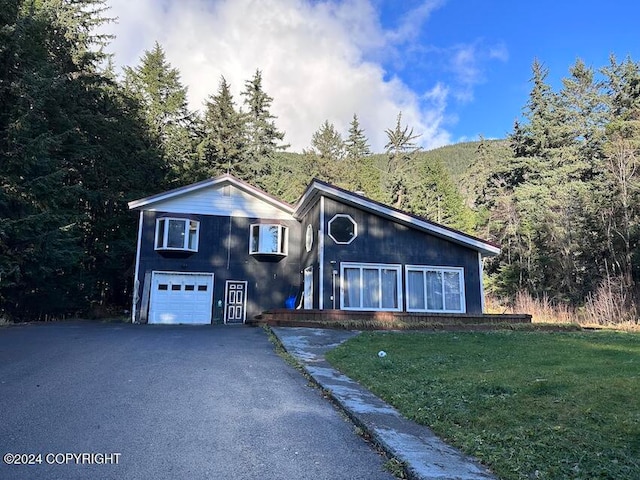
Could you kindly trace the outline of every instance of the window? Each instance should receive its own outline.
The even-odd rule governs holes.
[[[349,215],[343,214],[336,214],[328,223],[329,236],[338,244],[350,244],[357,236],[357,224]]]
[[[310,252],[313,246],[314,235],[313,226],[309,224],[306,229],[305,244],[305,248],[307,252]]]
[[[464,290],[464,268],[431,267],[427,266],[406,266],[406,283],[407,311],[422,312],[428,312],[451,313],[455,312],[462,313],[466,312]]]
[[[349,310],[375,310],[400,311],[402,307],[401,265],[396,265],[341,263],[342,286],[341,293],[341,301],[342,309]]]
[[[155,250],[183,250],[196,252],[198,248],[199,222],[194,220],[173,218],[160,218],[156,220],[156,229]]]
[[[251,226],[251,233],[249,254],[287,255],[288,231],[287,227],[275,224],[256,224]]]
[[[303,305],[304,309],[313,309],[313,268],[314,267],[310,266],[304,269],[303,282],[304,292],[304,301]]]

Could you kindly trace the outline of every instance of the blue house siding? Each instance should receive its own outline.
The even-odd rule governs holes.
[[[140,253],[140,265],[138,299],[143,297],[144,277],[154,271],[179,272],[205,272],[214,274],[213,308],[212,316],[213,322],[221,322],[223,318],[223,309],[217,307],[219,301],[224,306],[226,280],[247,281],[247,318],[251,318],[268,308],[284,308],[287,297],[297,295],[301,284],[300,263],[300,225],[296,220],[267,219],[202,215],[187,215],[171,213],[144,211]],[[198,252],[170,252],[156,251],[154,242],[156,225],[156,218],[164,216],[174,218],[187,218],[200,221]],[[270,223],[288,226],[288,255],[284,257],[277,257],[249,254],[250,225],[258,223]],[[139,301],[138,308],[144,303]]]
[[[318,180],[313,181],[294,207],[230,175],[222,176],[130,202],[128,207],[142,212],[136,268],[136,291],[133,308],[133,321],[142,321],[150,315],[154,322],[198,323],[223,321],[225,308],[235,322],[242,320],[242,292],[246,286],[246,318],[252,318],[265,310],[284,308],[288,299],[294,296],[297,305],[315,309],[370,309],[404,311],[434,311],[482,313],[482,287],[481,256],[499,254],[499,247],[483,240],[392,208]],[[191,219],[199,222],[197,251],[155,251],[156,219],[162,217]],[[287,255],[253,255],[249,253],[252,224],[274,224],[286,226],[288,230]],[[352,241],[348,231],[334,233],[344,236],[346,244],[337,243],[330,235],[330,224],[336,215],[349,216],[357,225],[357,235]],[[305,281],[309,284],[308,269],[314,269],[311,278],[312,305],[303,304]],[[306,250],[306,234],[309,225],[313,233],[312,247]],[[341,290],[343,272],[351,277],[348,288]],[[409,265],[415,266],[411,271],[411,296],[406,285]],[[226,281],[241,282],[231,285],[227,299]],[[194,248],[190,241],[183,247]]]
[[[319,203],[312,207],[308,213],[300,220],[301,236],[301,269],[303,272],[306,267],[313,267],[313,308],[319,308],[319,289],[320,281],[319,254],[318,256],[320,241],[319,233],[320,223],[320,206]],[[306,251],[305,245],[307,225],[311,225],[313,232],[313,243],[310,252]]]
[[[326,273],[324,277],[324,305],[331,305],[330,299],[333,288],[331,274],[332,266],[331,261],[335,261],[339,273],[341,262],[399,264],[403,266],[402,283],[404,291],[404,265],[420,265],[454,267],[462,267],[464,271],[466,314],[482,313],[481,276],[478,253],[474,250],[382,217],[342,203],[330,198],[325,198],[324,206],[325,216],[324,268]],[[358,224],[357,237],[349,245],[336,244],[328,235],[329,229],[328,224],[336,214],[347,214]],[[340,276],[337,281],[339,289]]]

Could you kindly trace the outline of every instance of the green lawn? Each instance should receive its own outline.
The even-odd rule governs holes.
[[[448,442],[477,457],[503,479],[640,479],[640,335],[636,333],[587,332],[583,333],[500,332],[481,333],[363,333],[332,351],[326,356],[332,364],[351,377],[358,380],[409,418],[429,426]],[[379,359],[377,352],[384,350],[388,356]]]

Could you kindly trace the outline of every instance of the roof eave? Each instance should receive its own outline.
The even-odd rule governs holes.
[[[139,210],[157,203],[177,197],[199,190],[227,182],[244,191],[259,198],[275,207],[280,209],[290,214],[294,214],[294,206],[282,201],[255,187],[229,174],[223,174],[223,175],[158,194],[129,202],[128,206],[130,210]]]
[[[501,249],[497,246],[459,231],[453,230],[437,224],[420,219],[416,217],[384,205],[367,198],[330,185],[314,179],[295,206],[294,218],[300,219],[311,207],[316,196],[324,194],[331,197],[366,210],[377,213],[411,227],[415,227],[439,237],[449,240],[477,251],[484,256],[494,256],[499,254]]]

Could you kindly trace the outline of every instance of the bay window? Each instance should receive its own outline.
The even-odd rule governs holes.
[[[288,231],[286,226],[275,224],[255,224],[250,226],[250,231],[249,254],[279,255],[287,255]]]

